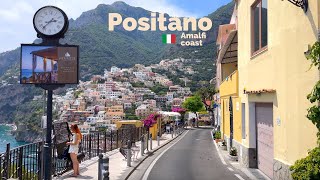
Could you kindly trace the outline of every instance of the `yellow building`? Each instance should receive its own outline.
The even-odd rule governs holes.
[[[141,120],[120,120],[122,121],[117,121],[116,124],[116,128],[119,129],[120,129],[122,125],[131,125],[129,124],[135,125],[136,128],[143,127],[143,124]]]
[[[319,72],[314,68],[309,70],[310,62],[306,60],[304,53],[308,50],[308,45],[311,45],[318,40],[320,20],[320,1],[314,0],[309,0],[309,7],[306,12],[288,1],[249,0],[245,1],[237,0],[235,8],[236,16],[235,21],[238,46],[238,61],[237,65],[239,82],[238,87],[239,102],[238,106],[241,119],[240,127],[242,131],[241,136],[233,139],[240,142],[234,146],[237,146],[240,163],[250,167],[258,168],[269,177],[275,179],[290,179],[289,167],[297,160],[306,156],[308,151],[316,146],[316,127],[306,118],[307,110],[311,105],[306,98],[307,94],[312,90],[313,86],[319,79]],[[221,101],[221,111],[226,113],[226,119],[228,119],[226,110],[228,102]],[[220,85],[220,95],[231,92],[222,89],[224,82]],[[221,124],[226,125],[223,132],[228,135],[228,122]]]
[[[240,105],[241,101],[239,95],[239,84],[238,61],[238,43],[238,36],[236,24],[234,22],[236,15],[234,12],[229,24],[219,26],[219,31],[217,39],[217,42],[219,54],[217,61],[217,71],[216,78],[219,91],[220,99],[221,122],[220,127],[223,137],[227,143],[228,151],[232,147],[241,145],[242,139],[241,109]]]
[[[113,106],[106,108],[107,112],[106,113],[106,119],[111,121],[111,124],[116,124],[117,121],[123,120],[125,115],[124,113],[123,106],[121,105],[116,105],[114,106]]]

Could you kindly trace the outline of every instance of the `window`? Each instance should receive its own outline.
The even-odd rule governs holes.
[[[246,139],[246,129],[245,126],[246,128],[245,121],[245,103],[242,103],[242,139]]]
[[[267,29],[268,28],[267,23],[267,17],[268,11],[267,4],[267,0],[257,0],[252,6],[252,53],[254,54],[258,52],[259,52],[267,47],[268,32]]]

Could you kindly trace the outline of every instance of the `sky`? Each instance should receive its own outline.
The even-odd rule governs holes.
[[[32,56],[31,52],[43,49],[49,48],[51,46],[24,46],[22,50],[22,69],[26,69],[31,70],[32,68]],[[39,57],[37,59],[37,65],[35,71],[38,72],[42,72],[43,70],[43,58]],[[51,71],[51,62],[49,59],[47,62],[47,71]]]
[[[68,17],[75,19],[79,17],[81,13],[95,8],[100,4],[111,4],[117,0],[1,0],[0,13],[0,53],[5,51],[12,50],[20,46],[21,43],[32,43],[36,38],[36,34],[32,22],[34,13],[40,8],[47,5],[53,5],[58,7],[65,11]],[[213,12],[218,8],[232,1],[230,0],[121,0],[132,6],[141,7],[150,11],[166,13],[172,16],[183,17],[200,17],[205,16]]]

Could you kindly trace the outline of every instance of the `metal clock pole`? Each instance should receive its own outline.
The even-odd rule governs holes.
[[[64,35],[68,29],[69,25],[68,17],[60,8],[52,6],[46,6],[39,9],[35,14],[33,18],[33,24],[35,29],[37,33],[38,38],[42,38],[43,42],[39,45],[54,46],[60,46],[59,41],[60,38],[64,38]],[[53,156],[52,151],[52,102],[53,90],[57,89],[64,86],[64,84],[37,84],[36,87],[40,87],[48,91],[47,98],[47,125],[46,140],[44,145],[43,154],[43,159],[42,164],[44,168],[44,174],[43,178],[46,180],[52,180],[52,168],[53,166],[52,159]],[[55,34],[50,33],[55,31]]]
[[[44,174],[44,179],[47,180],[51,180],[52,178],[52,104],[53,90],[57,89],[64,86],[65,85],[36,85],[36,87],[40,87],[48,91],[47,96],[47,125],[46,140],[44,146],[43,152]]]
[[[45,165],[44,172],[44,179],[47,180],[51,180],[52,164],[52,151],[51,142],[52,122],[52,96],[53,90],[48,90],[47,109],[47,127],[46,142],[44,146],[44,161]]]

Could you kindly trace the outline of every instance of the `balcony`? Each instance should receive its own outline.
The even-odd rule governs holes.
[[[229,96],[238,96],[238,91],[239,85],[238,80],[239,82],[238,70],[236,70],[231,74],[221,83],[220,88],[220,97]]]

